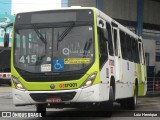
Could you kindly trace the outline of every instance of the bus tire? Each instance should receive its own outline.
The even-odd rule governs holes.
[[[113,88],[114,87],[110,86],[109,97],[109,101],[104,102],[101,106],[102,106],[103,110],[103,115],[106,117],[111,117],[113,112],[113,103],[114,99],[113,101],[114,97],[114,93]]]
[[[42,117],[46,117],[46,106],[42,104],[37,104],[36,107],[36,112],[41,114]]]
[[[138,91],[138,87],[136,84],[134,92],[134,96],[130,98],[122,99],[120,102],[121,108],[124,109],[134,110],[136,108],[137,102]]]
[[[127,108],[131,110],[135,110],[137,104],[138,90],[138,86],[136,84],[134,92],[134,96],[130,98],[128,98],[127,103]]]
[[[137,103],[138,89],[138,88],[136,85],[134,91],[134,96],[129,98],[122,99],[120,102],[121,108],[124,109],[135,110]]]
[[[120,101],[120,105],[122,109],[126,109],[127,107],[127,99],[123,99],[121,100]]]

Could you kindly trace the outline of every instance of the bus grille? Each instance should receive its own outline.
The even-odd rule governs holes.
[[[64,73],[60,73],[56,75],[56,72],[55,74],[53,73],[33,73],[27,72],[16,67],[15,67],[18,72],[25,81],[30,82],[52,82],[65,81],[76,80],[80,79],[84,75],[86,71],[83,71],[83,73],[78,73],[70,72]]]
[[[68,101],[73,99],[76,94],[76,92],[66,92],[64,93],[31,93],[30,95],[33,100],[37,102],[45,102],[47,98],[52,98],[57,97],[61,98],[62,101]]]

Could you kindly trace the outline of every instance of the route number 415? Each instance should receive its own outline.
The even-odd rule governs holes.
[[[29,55],[27,56],[22,56],[19,60],[20,63],[36,63],[37,59],[36,55]]]

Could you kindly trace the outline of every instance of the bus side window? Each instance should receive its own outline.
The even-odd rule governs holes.
[[[139,43],[139,53],[140,63],[144,64],[144,55],[142,47],[142,43]]]
[[[130,35],[130,54],[131,54],[130,58],[131,56],[130,61],[134,62],[133,61],[133,57],[132,50],[132,37]]]
[[[126,60],[127,58],[127,53],[126,46],[127,46],[126,43],[127,45],[126,40],[126,34],[122,31],[120,31],[120,38],[121,48],[122,54],[122,58]]]
[[[102,67],[108,59],[108,55],[107,42],[106,36],[107,36],[106,30],[98,27],[98,31],[99,41],[99,47],[100,61],[100,68],[102,68]]]
[[[143,63],[146,64],[145,57],[144,49],[143,44],[142,42],[142,48],[143,60],[144,60]]]
[[[126,39],[127,47],[126,45],[127,51],[127,59],[130,61],[132,61],[131,52],[131,38],[127,33],[126,35]]]
[[[136,55],[137,61],[137,63],[140,63],[140,60],[138,48],[138,40],[136,40],[136,53],[137,57]]]
[[[135,39],[134,50],[135,48],[135,61],[136,63],[140,63],[140,61],[138,49],[138,41],[139,40]]]
[[[112,39],[111,26],[110,24],[106,22],[106,28],[108,33],[108,37],[107,41],[108,39],[108,45],[109,53],[112,57],[114,55],[113,44]]]
[[[118,51],[117,38],[117,31],[118,30],[114,29],[114,40],[115,52],[115,56],[118,56]]]
[[[135,61],[134,56],[135,58],[134,53],[134,45],[133,47],[134,42],[134,38],[132,37],[130,38],[131,44],[130,48],[131,46],[131,60],[134,62]]]
[[[141,48],[141,44],[140,43],[138,44],[139,48],[139,52],[138,50],[139,53],[140,63],[142,63],[142,59]]]
[[[132,42],[132,52],[133,56],[132,54],[133,58],[133,61],[136,62],[136,49],[135,51],[136,47],[136,41],[133,37]]]

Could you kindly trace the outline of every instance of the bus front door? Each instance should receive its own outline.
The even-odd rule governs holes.
[[[121,49],[120,44],[119,29],[117,27],[113,27],[113,37],[114,41],[115,55],[115,62],[116,74],[115,78],[116,82],[122,82],[122,60]]]

